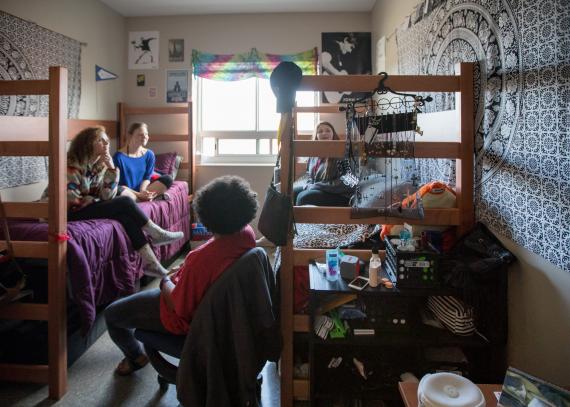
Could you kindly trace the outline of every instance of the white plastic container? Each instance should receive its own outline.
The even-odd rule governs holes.
[[[456,374],[443,372],[445,373],[428,374],[423,377],[418,386],[418,397],[419,407],[485,407],[485,398],[479,387],[469,380]]]
[[[369,264],[369,287],[377,287],[379,282],[379,277],[378,277],[381,267],[381,260],[379,256],[379,252],[378,247],[374,246],[372,250],[372,255]]]

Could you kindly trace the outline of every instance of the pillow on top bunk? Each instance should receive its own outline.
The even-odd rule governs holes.
[[[182,158],[175,152],[166,153],[156,154],[155,159],[155,171],[161,174],[166,175],[170,175],[175,180]]]

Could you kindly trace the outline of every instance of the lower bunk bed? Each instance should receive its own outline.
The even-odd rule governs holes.
[[[114,220],[87,220],[68,222],[67,279],[67,300],[68,366],[78,359],[106,330],[101,311],[114,300],[138,292],[143,274],[140,257],[132,248],[130,241],[121,225]],[[176,180],[169,190],[170,199],[138,203],[142,210],[150,219],[163,228],[184,233],[184,239],[154,249],[158,259],[166,266],[176,259],[179,254],[188,248],[190,237],[190,209],[188,183]],[[10,321],[0,321],[0,363],[46,364],[48,359],[47,345],[47,321]],[[42,259],[18,259],[27,277],[27,288],[33,290],[33,297],[24,301],[35,303],[47,303],[47,261]],[[36,241],[47,240],[48,232],[47,223],[34,219],[23,219],[9,221],[11,239],[19,241]]]

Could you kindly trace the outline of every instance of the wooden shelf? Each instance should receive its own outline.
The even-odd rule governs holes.
[[[294,143],[294,149],[296,157],[345,157],[345,141],[342,140],[334,141],[295,140]],[[461,150],[461,143],[455,142],[415,142],[414,153],[416,158],[441,158],[456,159],[462,157]]]
[[[294,399],[299,400],[310,400],[310,381],[307,379],[293,379],[293,393]]]
[[[333,222],[337,224],[375,224],[398,225],[405,223],[416,225],[460,225],[460,214],[459,209],[455,208],[443,209],[424,209],[425,217],[421,220],[379,216],[377,217],[361,218],[355,219],[351,218],[351,208],[295,206],[294,211],[295,223],[325,224]]]

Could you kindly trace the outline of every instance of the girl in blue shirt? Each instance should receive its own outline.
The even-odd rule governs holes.
[[[168,175],[161,175],[154,172],[155,156],[152,150],[145,148],[149,140],[148,131],[148,126],[144,123],[134,123],[129,127],[126,146],[116,152],[113,158],[116,167],[120,168],[119,191],[119,195],[126,196],[139,201],[149,201],[158,197],[169,198],[166,192],[173,182],[172,177]]]

